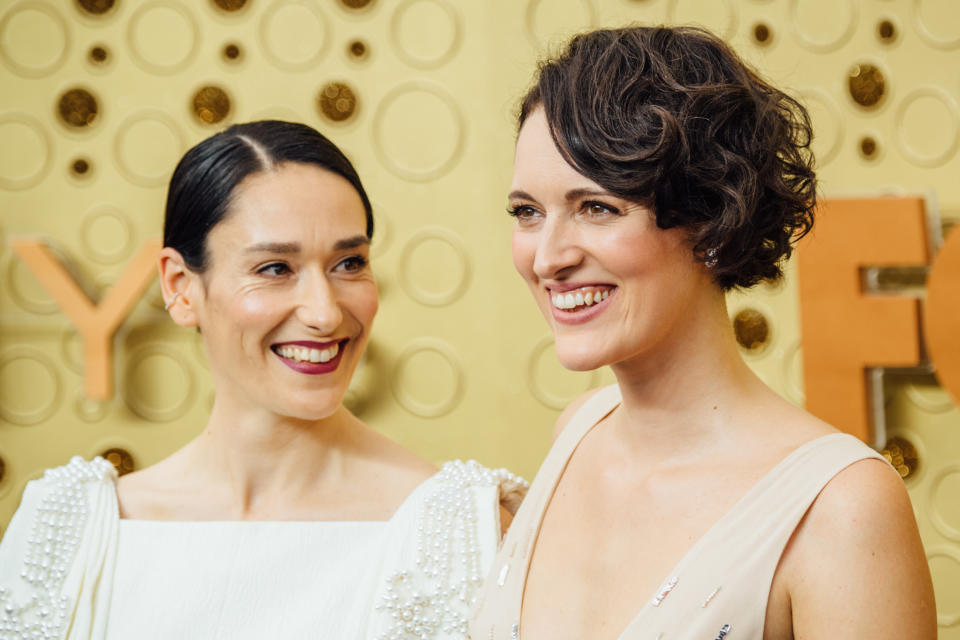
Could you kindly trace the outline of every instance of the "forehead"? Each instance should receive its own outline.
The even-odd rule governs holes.
[[[356,189],[342,176],[317,166],[297,163],[285,163],[274,169],[249,175],[234,189],[224,222],[220,226],[253,233],[269,231],[297,230],[301,232],[306,230],[329,231],[340,230],[352,234],[365,232],[366,218],[363,203]]]
[[[587,187],[600,188],[591,180],[581,174],[564,159],[552,137],[545,113],[542,107],[534,110],[525,121],[519,132],[516,145],[514,169],[514,186],[534,186],[540,182],[544,185],[561,184],[567,187]]]

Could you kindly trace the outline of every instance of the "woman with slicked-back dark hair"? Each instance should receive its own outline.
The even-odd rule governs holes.
[[[374,228],[370,201],[352,165],[332,142],[306,125],[276,121],[238,124],[197,144],[180,161],[170,183],[159,272],[167,309],[176,324],[201,330],[216,398],[207,424],[188,445],[150,467],[119,478],[108,461],[75,459],[30,484],[0,546],[0,639],[318,638],[343,639],[406,638],[465,640],[467,611],[510,515],[499,511],[501,498],[513,505],[522,484],[503,470],[493,471],[472,462],[448,462],[439,470],[360,422],[342,403],[366,344],[379,300],[367,253]]]
[[[726,307],[724,292],[778,279],[796,241],[812,229],[815,194],[810,122],[804,106],[748,68],[724,42],[703,29],[636,26],[578,34],[558,56],[545,61],[522,103],[508,211],[515,219],[513,261],[553,331],[559,362],[573,371],[610,366],[618,383],[578,398],[558,419],[553,444],[498,553],[471,622],[471,637],[486,640],[703,640],[936,638],[936,620],[931,581],[910,503],[898,474],[874,450],[780,398],[754,375],[740,357]]]

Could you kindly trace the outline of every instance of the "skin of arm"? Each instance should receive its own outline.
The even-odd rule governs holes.
[[[911,504],[899,475],[878,460],[864,460],[852,465],[837,475],[824,489],[796,530],[782,557],[775,584],[781,576],[788,592],[792,637],[801,640],[839,640],[869,638],[873,640],[936,640],[937,628],[933,587]]]

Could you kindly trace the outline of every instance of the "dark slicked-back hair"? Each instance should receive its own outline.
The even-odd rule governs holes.
[[[542,62],[535,84],[523,100],[519,116],[520,126],[535,109],[543,107],[555,144],[568,162],[579,172],[617,196],[645,204],[654,211],[659,228],[682,227],[688,231],[695,257],[711,266],[716,283],[725,290],[780,278],[782,261],[791,254],[793,243],[812,229],[815,194],[810,118],[801,103],[761,79],[723,41],[701,28],[635,27],[592,31],[576,36],[559,56]]]
[[[189,269],[201,273],[209,266],[205,243],[210,230],[223,220],[227,213],[237,185],[250,175],[275,168],[285,163],[298,163],[316,166],[341,176],[351,184],[360,196],[365,210],[367,238],[371,238],[373,233],[372,207],[355,169],[339,148],[324,136],[307,125],[283,121],[267,120],[234,125],[197,144],[186,153],[177,166],[170,181],[165,212],[164,245],[176,249],[183,257]]]

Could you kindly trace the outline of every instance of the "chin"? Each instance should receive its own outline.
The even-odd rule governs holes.
[[[319,421],[328,418],[337,412],[342,403],[343,393],[338,394],[318,392],[314,391],[308,398],[292,398],[281,407],[276,408],[277,413],[289,418],[306,421]]]
[[[566,347],[557,343],[556,351],[559,362],[565,368],[572,371],[591,371],[610,364],[603,356],[588,348],[579,345]]]

